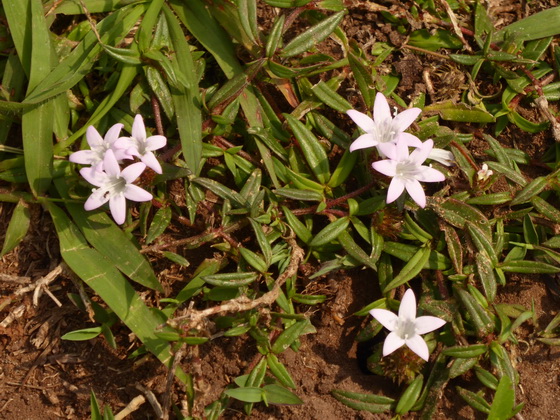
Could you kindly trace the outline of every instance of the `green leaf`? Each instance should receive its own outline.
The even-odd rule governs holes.
[[[517,41],[524,41],[538,39],[556,35],[560,33],[560,28],[555,23],[560,21],[560,7],[552,7],[554,8],[547,9],[515,22],[501,29],[494,34],[494,41],[502,41],[508,36],[513,35]]]
[[[283,57],[289,57],[297,55],[306,51],[319,43],[328,37],[336,28],[346,13],[347,11],[343,10],[325,19],[294,38],[285,46],[280,54]]]
[[[457,392],[470,406],[479,411],[487,415],[490,411],[490,406],[486,400],[479,395],[473,392],[457,386],[456,388]]]
[[[0,258],[2,257],[14,249],[26,235],[30,225],[30,216],[29,205],[22,200],[20,200],[14,209],[8,226],[5,232],[4,244],[0,253]]]
[[[419,396],[422,389],[423,381],[423,375],[419,374],[406,389],[399,400],[395,409],[395,412],[400,415],[407,413],[410,411],[418,399]]]
[[[100,410],[99,405],[94,392],[91,389],[90,396],[90,402],[91,416],[91,420],[103,420]]]
[[[326,153],[323,147],[309,129],[302,123],[291,115],[289,114],[284,114],[286,119],[296,138],[306,160],[309,166],[321,184],[326,184],[328,181],[330,176],[329,169],[329,161]]]
[[[228,200],[236,207],[245,207],[246,201],[238,192],[233,190],[214,180],[209,178],[198,177],[192,179],[192,183],[193,182],[206,188],[223,199]]]
[[[534,206],[542,215],[555,222],[560,224],[560,212],[557,208],[538,196],[536,196],[531,199],[531,202]]]
[[[340,243],[349,255],[354,258],[359,262],[368,267],[374,270],[377,270],[376,261],[375,259],[370,257],[362,248],[358,246],[350,234],[346,231],[343,231],[339,234],[338,239]]]
[[[296,386],[293,380],[285,366],[283,365],[273,353],[268,353],[266,356],[267,363],[270,370],[273,375],[279,380],[281,384],[287,387],[295,389]]]
[[[278,354],[284,351],[293,344],[295,340],[297,340],[300,335],[305,334],[309,327],[313,328],[309,320],[305,319],[296,322],[281,333],[272,345],[271,350],[273,353]]]
[[[255,403],[259,402],[263,400],[263,392],[264,392],[261,388],[255,387],[243,387],[241,388],[227,389],[223,392],[228,396],[244,402]]]
[[[530,274],[551,274],[560,272],[560,267],[554,266],[543,262],[535,261],[513,260],[502,264],[499,266],[502,270],[506,272],[510,272]]]
[[[274,384],[270,384],[263,387],[264,397],[268,403],[275,404],[290,405],[303,404],[303,401],[293,393],[287,389],[278,385]]]
[[[483,354],[488,351],[488,346],[485,344],[473,344],[475,345],[461,346],[457,346],[445,348],[442,352],[444,355],[457,358],[473,358]]]
[[[320,202],[324,201],[324,197],[322,193],[318,192],[315,190],[302,190],[291,188],[279,188],[272,191],[275,192],[274,193],[281,196],[296,200],[305,201],[315,201]]]
[[[171,207],[161,207],[156,213],[151,224],[146,237],[146,244],[149,244],[159,237],[166,229],[171,221],[172,213]]]
[[[60,337],[61,339],[71,341],[86,341],[94,338],[98,336],[102,333],[102,328],[101,326],[95,327],[77,330],[69,332]]]
[[[494,329],[494,323],[487,312],[474,298],[471,294],[465,290],[457,287],[455,290],[462,304],[465,308],[470,316],[479,336],[482,337],[487,335]]]
[[[504,375],[500,380],[490,410],[488,417],[488,420],[506,420],[512,417],[512,411],[515,404],[515,393],[512,382],[508,376]]]
[[[417,276],[424,267],[430,257],[431,251],[428,247],[421,247],[407,263],[401,270],[397,276],[388,284],[383,289],[383,294],[387,293],[391,290],[403,284]]]
[[[224,273],[208,275],[201,277],[205,282],[215,286],[226,288],[236,288],[248,285],[255,281],[258,277],[258,274],[249,272],[246,273],[237,272],[233,273]]]
[[[299,239],[303,241],[306,245],[310,243],[313,237],[312,233],[288,208],[283,206],[282,209],[287,222]]]
[[[354,409],[366,411],[373,413],[382,413],[390,410],[393,408],[394,400],[388,397],[371,394],[362,394],[349,391],[339,390],[333,390],[332,393],[333,397],[345,405]]]
[[[457,104],[450,101],[446,101],[427,106],[422,110],[426,113],[437,113],[445,120],[463,122],[486,123],[496,122],[494,116],[485,110],[467,105],[468,104],[462,103]]]
[[[489,302],[493,302],[496,296],[497,289],[497,285],[496,280],[493,269],[494,267],[492,262],[485,252],[478,252],[475,257],[476,261],[477,271],[487,299]]]
[[[352,109],[352,105],[340,95],[326,83],[323,81],[319,81],[311,90],[319,100],[328,106],[344,114],[347,110]]]
[[[547,177],[537,177],[528,184],[520,191],[516,195],[513,199],[510,204],[512,206],[524,203],[530,200],[541,192],[548,186],[549,180]]]
[[[273,25],[268,36],[265,48],[265,54],[268,58],[272,57],[275,53],[281,41],[281,37],[283,32],[283,28],[285,20],[285,14],[281,14],[276,17]]]
[[[412,32],[409,37],[408,44],[417,47],[425,49],[430,51],[434,51],[440,48],[458,49],[464,47],[460,39],[450,33],[450,31],[439,29],[434,30],[436,31],[429,31],[426,29],[420,29]]]
[[[488,233],[477,226],[477,224],[466,221],[466,226],[468,230],[472,240],[476,247],[480,252],[484,252],[490,260],[492,265],[497,265],[498,259],[491,240],[491,236],[486,234]]]
[[[318,233],[314,237],[309,244],[310,247],[318,247],[329,243],[337,239],[339,235],[347,229],[349,224],[349,218],[345,217],[342,217],[329,224]]]

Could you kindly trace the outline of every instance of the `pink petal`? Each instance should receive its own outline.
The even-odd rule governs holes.
[[[390,354],[405,344],[405,340],[398,336],[395,332],[390,332],[392,333],[389,333],[384,342],[383,351],[383,356],[386,356]]]
[[[142,162],[146,164],[146,166],[150,168],[159,174],[162,174],[162,168],[160,164],[155,156],[152,152],[146,152],[141,158]]]
[[[131,147],[135,147],[136,146],[136,142],[130,137],[119,137],[113,144],[113,150],[118,149],[123,149],[125,150]]]
[[[138,141],[142,141],[143,142],[146,138],[146,132],[145,127],[142,116],[139,114],[137,114],[134,119],[134,120],[132,128],[132,136],[136,138]]]
[[[445,175],[439,171],[434,168],[429,167],[425,166],[422,166],[420,171],[416,177],[419,181],[424,182],[440,182],[445,180]]]
[[[97,153],[91,150],[81,150],[71,154],[69,157],[69,161],[74,163],[83,164],[91,164],[95,163],[99,160]]]
[[[414,320],[416,317],[416,299],[414,293],[412,289],[408,289],[405,293],[401,301],[399,308],[398,318],[402,320],[404,319],[409,320]]]
[[[426,334],[440,328],[447,323],[446,321],[437,317],[431,316],[423,316],[416,318],[415,325],[417,334]]]
[[[121,176],[126,180],[127,184],[130,184],[136,180],[142,173],[145,170],[146,166],[145,164],[141,162],[137,162],[128,166],[122,171]]]
[[[152,194],[135,185],[131,184],[126,186],[124,192],[124,196],[129,200],[139,202],[149,201],[153,198]]]
[[[80,173],[84,179],[89,182],[89,183],[98,187],[102,187],[106,182],[107,178],[107,174],[105,172],[97,170],[95,166],[93,167],[86,167],[80,169]]]
[[[357,138],[350,146],[349,150],[352,152],[359,149],[362,149],[376,146],[378,144],[377,140],[374,139],[373,135],[366,133]]]
[[[426,198],[425,193],[421,185],[418,180],[414,179],[405,179],[405,187],[407,191],[413,200],[422,208],[424,208],[426,204]]]
[[[397,132],[401,132],[407,129],[417,118],[421,112],[421,109],[417,108],[411,108],[397,114],[392,122],[392,126]]]
[[[423,143],[422,142],[419,138],[409,133],[399,133],[396,137],[395,142],[396,140],[396,143],[404,142],[408,147],[421,147]]]
[[[101,206],[106,203],[109,199],[108,194],[103,194],[104,191],[96,188],[88,198],[84,204],[84,209],[88,211],[95,209]]]
[[[428,361],[429,357],[429,350],[427,344],[421,336],[416,334],[406,339],[406,345],[415,353],[420,357],[426,361]]]
[[[386,201],[388,204],[394,201],[399,198],[402,194],[404,190],[405,186],[401,179],[394,177],[396,178],[393,178],[389,186],[387,193],[387,197]]]
[[[146,140],[146,145],[145,149],[149,151],[153,151],[162,148],[167,144],[167,140],[165,136],[157,135],[153,135],[155,136],[148,137]]]
[[[389,157],[389,159],[396,160],[397,154],[396,148],[396,144],[393,142],[383,142],[385,143],[381,143],[377,144],[377,149],[381,157]]]
[[[397,162],[393,160],[388,159],[384,160],[378,161],[372,163],[372,167],[377,171],[387,176],[394,177],[396,174],[396,169],[398,162]]]
[[[450,166],[454,164],[455,160],[455,158],[452,152],[443,149],[437,148],[433,148],[428,157],[428,159],[431,159],[436,161],[446,166]]]
[[[390,331],[395,331],[398,320],[398,316],[389,310],[376,308],[369,311],[370,314],[380,323],[386,328]]]
[[[374,121],[379,123],[386,120],[392,120],[392,117],[390,108],[386,98],[381,92],[377,92],[376,97],[374,103],[373,116],[374,114]]]
[[[126,200],[123,194],[116,194],[111,196],[109,200],[109,205],[111,212],[112,216],[116,223],[120,225],[124,223],[126,216]]]
[[[110,144],[114,143],[119,137],[120,133],[120,132],[124,126],[124,125],[120,123],[116,123],[118,124],[113,125],[107,132],[104,138],[104,140]]]
[[[433,148],[433,140],[429,139],[428,138],[421,146],[421,147],[416,148],[410,155],[410,159],[412,160],[419,165],[423,163],[427,158]]]
[[[355,110],[349,110],[345,113],[363,130],[369,132],[373,129],[375,125],[373,120],[365,114]]]
[[[104,141],[103,139],[96,129],[92,126],[88,126],[86,130],[86,138],[87,142],[92,149],[97,146],[101,146],[102,145]]]
[[[116,177],[120,175],[120,168],[116,157],[114,153],[110,148],[105,153],[103,161],[103,167],[105,171],[108,175]]]

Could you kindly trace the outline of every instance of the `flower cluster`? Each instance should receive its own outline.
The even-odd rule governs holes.
[[[388,101],[383,94],[378,92],[375,99],[372,119],[367,115],[355,110],[348,110],[347,114],[365,133],[357,138],[350,146],[350,151],[372,147],[376,147],[381,157],[386,159],[372,163],[373,168],[379,172],[392,178],[387,195],[387,203],[393,202],[406,190],[416,203],[421,207],[426,207],[426,197],[420,182],[439,182],[444,180],[445,176],[439,171],[429,166],[422,165],[426,159],[435,160],[445,165],[450,165],[454,160],[452,153],[446,150],[434,148],[432,140],[422,141],[412,134],[404,132],[420,114],[421,110],[417,108],[408,109],[392,117]],[[410,146],[416,149],[409,153]]]
[[[116,124],[111,127],[103,138],[93,126],[87,127],[86,138],[91,150],[81,150],[70,155],[69,161],[90,166],[81,169],[80,173],[88,182],[97,187],[93,189],[91,194],[84,204],[84,208],[89,211],[97,208],[108,202],[111,213],[116,223],[120,224],[124,223],[126,216],[126,199],[138,202],[148,201],[152,199],[152,194],[133,184],[147,166],[161,175],[163,169],[152,151],[165,147],[167,141],[165,136],[157,135],[148,137],[146,131],[142,116],[136,115],[132,128],[132,137],[119,137],[124,124]],[[120,164],[125,160],[132,160],[136,157],[141,161],[133,163],[121,170]]]

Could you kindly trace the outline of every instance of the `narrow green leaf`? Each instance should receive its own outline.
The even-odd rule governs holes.
[[[256,387],[243,387],[241,388],[227,389],[223,392],[228,396],[244,402],[252,403],[256,403],[262,401],[263,397],[263,389]]]
[[[280,14],[282,15],[277,16],[271,29],[267,39],[265,50],[265,54],[268,58],[272,57],[275,53],[281,41],[281,37],[283,32],[283,28],[285,20],[285,14]]]
[[[516,195],[513,199],[510,204],[512,206],[524,203],[529,201],[543,191],[547,187],[549,182],[548,178],[544,177],[537,177],[528,184],[520,191]]]
[[[383,294],[387,293],[391,290],[403,284],[417,276],[424,267],[430,257],[431,251],[428,247],[421,247],[407,263],[401,270],[397,276],[388,284],[383,288]]]
[[[556,35],[560,33],[560,28],[554,23],[560,21],[560,6],[544,10],[506,26],[495,33],[494,38],[495,41],[502,41],[508,36],[514,35],[517,41],[524,41],[548,37]]]
[[[245,207],[246,201],[238,192],[233,190],[214,180],[209,178],[198,177],[192,179],[192,183],[193,182],[202,186],[206,188],[214,193],[223,199],[228,200],[236,207]]]
[[[294,38],[284,47],[280,55],[283,57],[290,57],[304,52],[325,39],[334,31],[346,13],[347,11],[343,10],[325,19]]]
[[[463,122],[486,123],[496,122],[494,116],[487,111],[479,108],[473,107],[463,103],[456,104],[450,101],[430,105],[425,107],[423,111],[427,113],[437,113],[445,120]]]
[[[476,254],[476,261],[477,271],[487,299],[489,302],[493,302],[496,296],[497,289],[497,285],[496,280],[493,269],[493,264],[491,260],[484,251],[483,251]]]
[[[455,290],[462,304],[465,308],[470,316],[479,336],[483,337],[489,334],[493,329],[494,323],[484,308],[464,289],[456,288]]]
[[[268,353],[266,356],[267,363],[270,370],[273,375],[279,380],[281,384],[287,387],[295,389],[296,386],[291,376],[286,368],[278,359],[276,355],[272,353]]]
[[[531,199],[531,202],[534,206],[542,215],[555,222],[560,224],[560,212],[557,208],[538,196],[536,196]]]
[[[419,374],[406,389],[399,400],[395,409],[395,412],[400,415],[407,413],[410,411],[418,399],[419,396],[422,389],[423,381],[423,375]]]
[[[339,235],[338,238],[339,241],[348,254],[364,265],[374,270],[377,270],[376,261],[375,259],[369,257],[369,255],[360,247],[356,243],[350,234],[346,231],[342,231]]]
[[[280,334],[271,347],[271,351],[276,354],[278,354],[284,351],[291,346],[294,341],[298,339],[299,336],[305,333],[305,332],[311,325],[310,321],[306,319],[298,321],[286,329]]]
[[[227,288],[236,288],[245,286],[252,283],[258,278],[258,274],[249,272],[245,273],[237,272],[235,273],[224,273],[208,275],[203,276],[202,279],[207,283],[215,286]]]
[[[536,274],[540,273],[545,274],[551,274],[560,272],[560,267],[555,266],[542,262],[536,261],[515,260],[504,263],[499,266],[502,270],[506,272],[510,272],[530,274]]]
[[[312,233],[287,207],[283,206],[282,208],[286,221],[291,228],[299,239],[303,241],[305,244],[309,244],[313,237]]]
[[[329,243],[337,239],[340,234],[346,230],[349,224],[349,219],[346,217],[342,217],[331,223],[324,228],[319,232],[314,237],[309,244],[310,247],[318,247]]]
[[[456,346],[445,348],[442,352],[444,355],[457,358],[473,358],[483,354],[488,351],[488,346],[485,344],[473,344],[475,345],[461,346]]]
[[[281,196],[296,200],[307,201],[315,201],[320,202],[324,201],[324,195],[314,190],[300,190],[292,188],[279,188],[272,191],[275,192],[274,193]]]
[[[319,100],[328,106],[344,114],[347,110],[352,109],[352,105],[340,95],[326,83],[324,81],[320,81],[311,89],[313,93]]]
[[[512,411],[515,404],[515,393],[512,382],[508,376],[504,374],[500,379],[488,416],[488,420],[506,420],[512,417]]]
[[[458,394],[472,407],[477,410],[483,412],[481,413],[488,414],[490,411],[490,406],[484,398],[477,394],[473,392],[457,386],[456,389]]]
[[[263,389],[264,393],[267,403],[275,404],[288,405],[292,405],[303,404],[303,401],[296,395],[292,392],[287,389],[276,384],[264,385]]]
[[[149,244],[159,237],[166,229],[171,221],[172,213],[171,207],[161,207],[156,213],[151,224],[146,237],[146,244]]]
[[[471,222],[467,220],[466,225],[472,240],[476,247],[480,252],[484,252],[490,259],[491,263],[495,266],[498,262],[498,258],[495,251],[491,240],[491,236],[487,234],[484,230],[479,228],[476,224]]]
[[[61,336],[61,339],[71,341],[85,341],[89,340],[98,336],[102,333],[102,328],[100,325],[99,327],[95,327],[77,330],[72,331],[65,334]]]
[[[0,253],[0,258],[7,254],[17,246],[26,235],[30,225],[30,213],[28,204],[20,199],[13,211],[11,219],[5,232],[5,237],[2,249]]]

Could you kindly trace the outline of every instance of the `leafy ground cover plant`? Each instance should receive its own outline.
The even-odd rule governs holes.
[[[408,11],[384,7],[374,10],[396,39],[360,45],[345,34],[348,5],[341,1],[241,0],[231,1],[49,1],[1,2],[8,29],[3,66],[0,136],[1,201],[14,204],[1,255],[14,250],[30,226],[29,206],[39,206],[52,217],[65,267],[88,286],[87,293],[71,296],[73,303],[90,312],[99,326],[65,333],[67,340],[88,340],[101,334],[116,347],[112,327],[122,322],[138,339],[132,358],[151,352],[169,370],[162,416],[174,411],[178,418],[220,418],[233,403],[250,416],[257,404],[302,404],[295,381],[282,361],[283,352],[299,349],[302,337],[317,332],[306,309],[328,305],[327,295],[308,292],[301,278],[317,281],[338,270],[368,269],[379,297],[356,313],[357,317],[373,316],[355,338],[370,345],[366,369],[395,381],[400,391],[392,396],[332,389],[334,398],[353,409],[400,416],[415,410],[423,419],[435,415],[443,389],[452,386],[468,405],[494,419],[511,418],[524,409],[517,396],[519,377],[513,358],[519,328],[537,318],[532,308],[499,302],[500,290],[510,282],[510,273],[553,275],[558,272],[558,149],[555,137],[540,162],[534,162],[522,148],[506,146],[500,135],[513,129],[532,134],[547,129],[559,136],[553,102],[560,98],[554,76],[559,53],[552,43],[558,32],[558,8],[552,8],[498,29],[481,3],[419,1]],[[236,376],[214,401],[203,404],[195,373],[183,357],[225,337],[249,337],[259,352],[245,373]],[[434,72],[425,72],[412,84],[392,70],[402,51],[412,51],[424,60],[434,56],[469,79],[444,99],[434,86]],[[172,265],[185,267],[186,278],[162,282],[159,270]],[[542,342],[557,345],[558,317],[538,333]],[[103,418],[95,397],[91,394],[92,418]],[[485,161],[473,153],[476,142],[485,144]],[[175,402],[169,397],[175,379],[181,386]],[[461,381],[474,376],[479,382],[467,389]],[[527,112],[525,103],[534,103],[541,114]],[[301,275],[305,263],[315,267],[311,275]],[[397,46],[398,33],[407,37]],[[106,405],[104,418],[113,416]],[[119,136],[123,127],[131,137]]]

